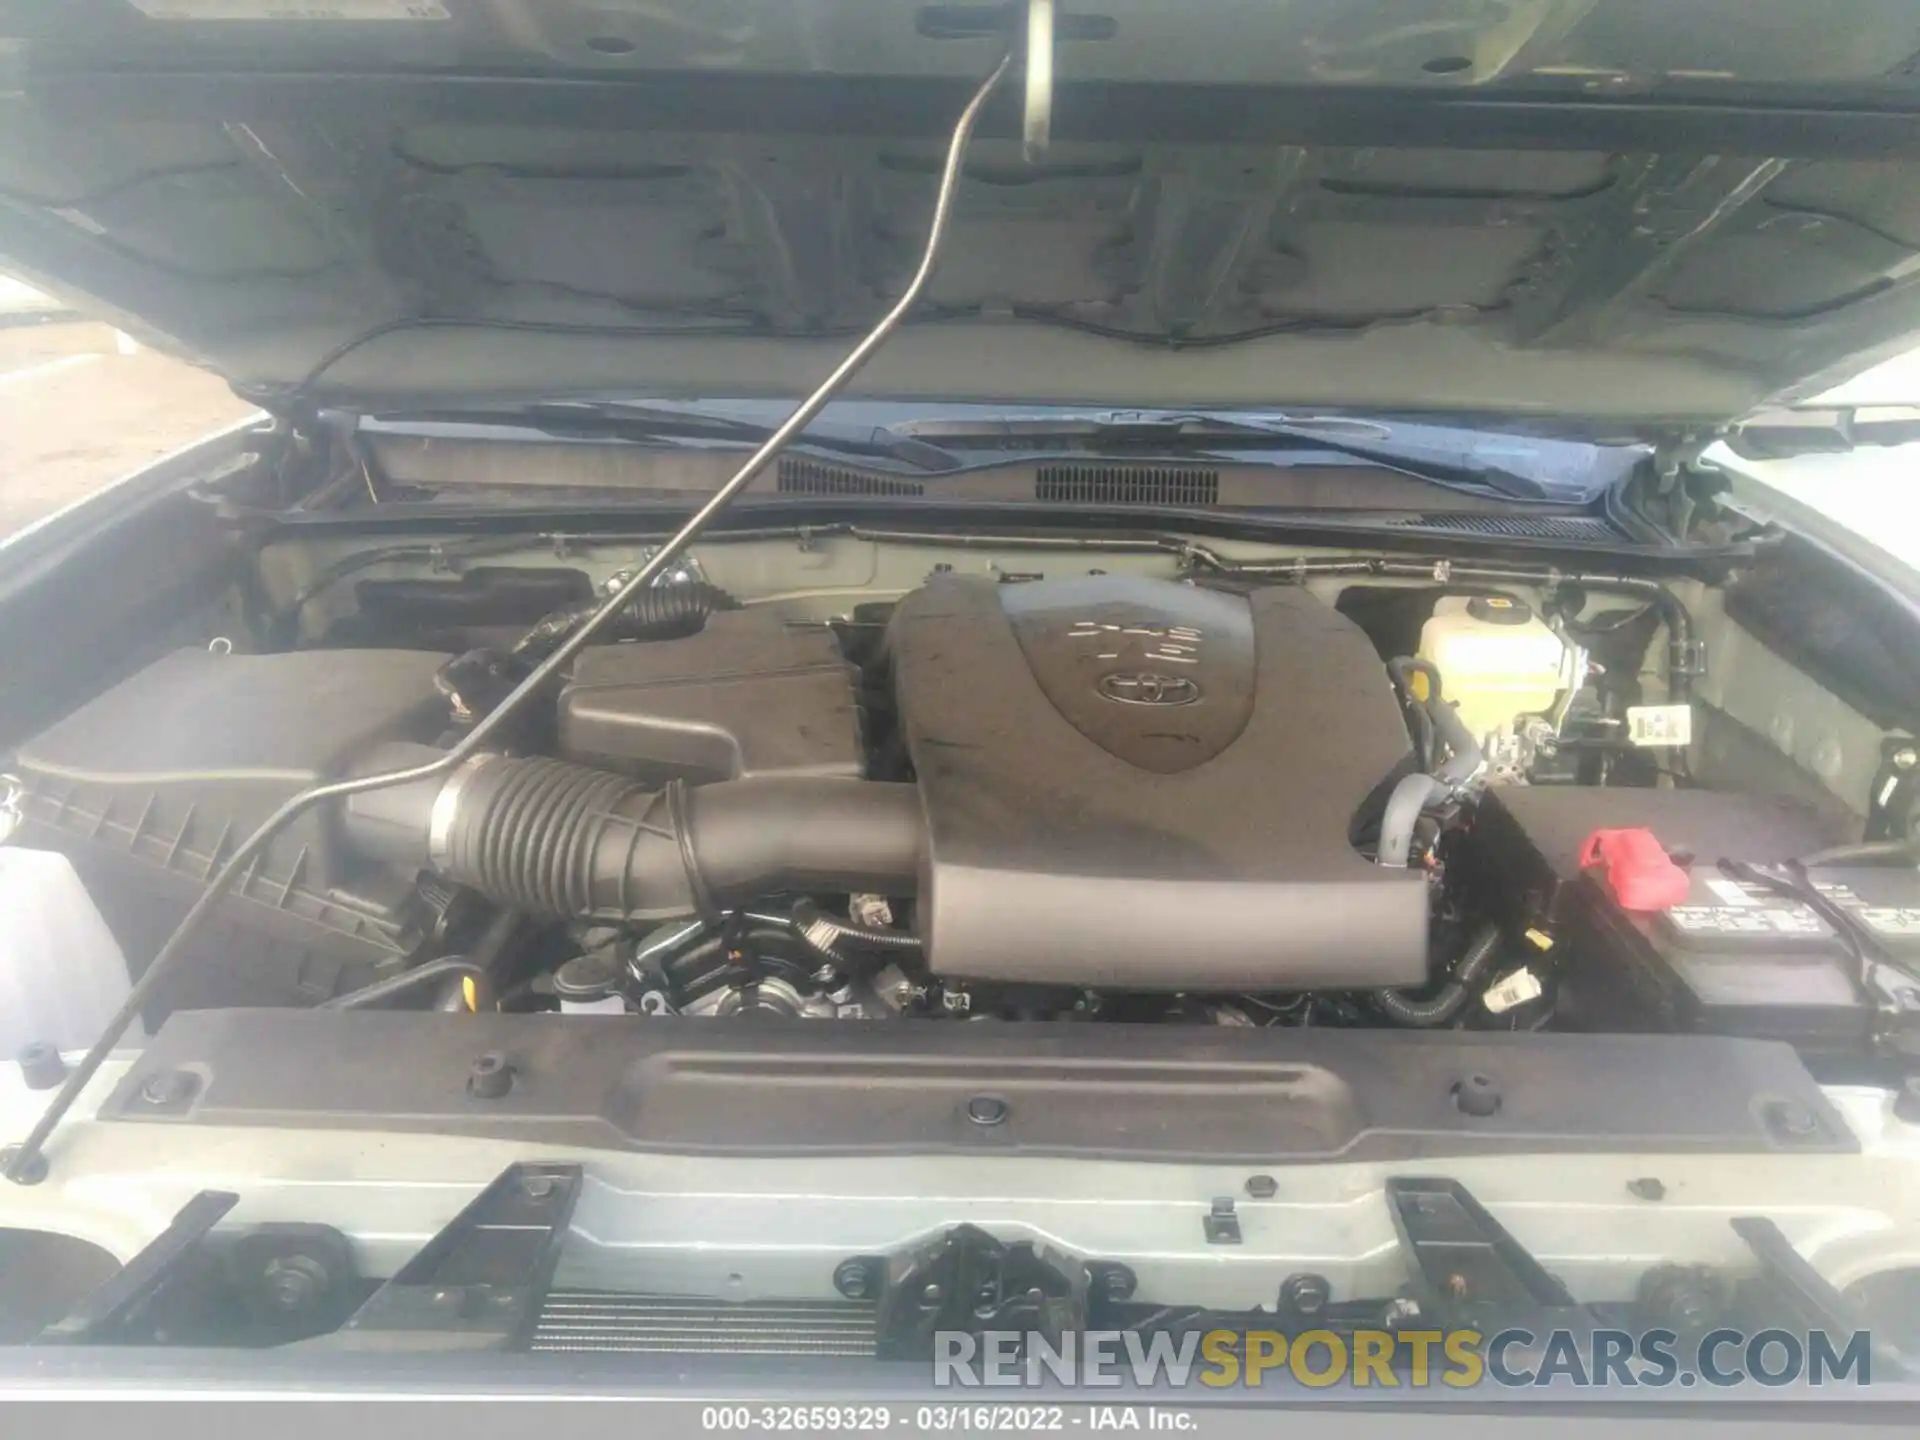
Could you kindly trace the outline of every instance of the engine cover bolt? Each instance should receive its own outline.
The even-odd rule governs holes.
[[[467,1082],[468,1092],[477,1099],[495,1099],[505,1096],[513,1086],[514,1068],[503,1054],[491,1052],[481,1056],[473,1062]]]
[[[1804,1138],[1817,1134],[1819,1129],[1818,1121],[1814,1114],[1804,1106],[1791,1102],[1783,1102],[1773,1111],[1778,1130],[1785,1135],[1796,1138]]]
[[[156,1107],[182,1105],[198,1090],[198,1079],[190,1073],[178,1070],[162,1070],[148,1077],[141,1087],[138,1098],[144,1103]]]
[[[1471,1074],[1456,1081],[1452,1089],[1454,1103],[1462,1113],[1481,1118],[1495,1114],[1501,1108],[1502,1098],[1498,1085],[1489,1077],[1483,1074]]]
[[[965,1110],[966,1116],[973,1124],[984,1127],[998,1126],[1006,1121],[1010,1112],[1010,1104],[1000,1097],[988,1095],[977,1095],[968,1100]]]

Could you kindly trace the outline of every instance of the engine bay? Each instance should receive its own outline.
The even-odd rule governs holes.
[[[303,814],[258,857],[145,1014],[263,1005],[859,1020],[1151,1022],[1257,1027],[1692,1030],[1783,1039],[1849,1074],[1897,1055],[1916,906],[1911,871],[1874,863],[1813,871],[1813,894],[1773,870],[1849,840],[1819,808],[1782,795],[1707,788],[1690,771],[1686,608],[1666,586],[1616,577],[1486,580],[1469,565],[1331,558],[1278,566],[1180,566],[1132,555],[1028,570],[920,562],[918,583],[797,589],[710,580],[697,560],[639,596],[506,735],[445,777],[369,791]],[[303,626],[165,654],[17,749],[17,844],[66,854],[134,967],[158,948],[237,838],[306,786],[442,756],[619,581],[556,566],[477,565],[457,574],[352,560],[302,598]],[[1580,850],[1594,831],[1649,830],[1688,877],[1685,902],[1630,912]]]

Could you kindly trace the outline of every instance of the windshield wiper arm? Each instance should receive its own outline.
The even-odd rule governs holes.
[[[1255,421],[1192,415],[1161,415],[1148,412],[1139,416],[1073,420],[1026,419],[1002,421],[920,422],[898,427],[899,433],[924,440],[996,444],[998,448],[1036,448],[1069,440],[1104,449],[1133,449],[1160,454],[1263,449],[1325,451],[1349,456],[1429,483],[1491,491],[1511,499],[1533,501],[1559,499],[1539,480],[1467,455],[1445,460],[1390,441],[1394,428],[1388,423],[1340,416]]]
[[[548,401],[508,407],[414,412],[389,418],[400,426],[411,420],[501,424],[558,436],[638,440],[705,440],[726,443],[756,444],[766,439],[775,427],[691,406],[644,405],[624,402]],[[964,462],[955,454],[916,436],[879,427],[815,421],[794,440],[793,445],[891,461],[929,472],[955,470]]]
[[[1291,439],[1353,457],[1417,478],[1442,484],[1478,486],[1511,499],[1544,500],[1553,498],[1551,491],[1538,480],[1463,452],[1458,459],[1440,459],[1391,443],[1391,430],[1381,441],[1333,436],[1325,432],[1342,426],[1337,417],[1330,417],[1330,423],[1306,422],[1248,422],[1252,431]]]

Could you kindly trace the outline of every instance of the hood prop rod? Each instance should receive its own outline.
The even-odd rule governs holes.
[[[1025,86],[1023,121],[1023,154],[1028,163],[1036,163],[1050,146],[1055,62],[1055,0],[1028,0],[1024,58]]]
[[[97,1040],[55,1095],[24,1141],[0,1153],[7,1179],[29,1185],[45,1178],[44,1146],[114,1047],[185,952],[185,946],[270,841],[287,824],[317,806],[369,791],[447,776],[479,752],[614,618],[659,577],[872,358],[919,300],[939,263],[970,138],[985,104],[1013,62],[1008,51],[979,86],[951,132],[926,243],[917,270],[899,299],[841,362],[696,513],[453,747],[429,763],[317,785],[288,799],[229,855],[190,907]]]

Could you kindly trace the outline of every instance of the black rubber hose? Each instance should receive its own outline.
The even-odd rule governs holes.
[[[874,929],[826,915],[810,902],[802,902],[796,906],[792,917],[794,929],[806,945],[822,958],[834,961],[845,961],[848,947],[856,949],[862,946],[888,951],[918,953],[924,948],[920,937],[904,931]]]
[[[1389,795],[1381,820],[1379,840],[1376,849],[1376,863],[1383,867],[1404,869],[1408,866],[1417,824],[1426,806],[1444,797],[1450,792],[1444,783],[1423,772],[1405,776]]]
[[[725,592],[703,582],[652,586],[639,593],[602,628],[598,638],[605,641],[670,639],[698,633],[715,610],[736,608],[737,603]],[[567,606],[542,618],[513,645],[511,655],[518,660],[536,661],[551,653],[603,603],[595,598]]]
[[[407,993],[449,976],[473,979],[476,989],[476,1008],[486,1008],[491,988],[491,979],[486,969],[462,957],[450,956],[427,963],[397,975],[323,1002],[318,1008],[328,1010],[365,1008]]]
[[[1435,733],[1450,753],[1448,759],[1433,768],[1434,777],[1451,788],[1462,784],[1478,773],[1484,762],[1484,754],[1478,742],[1461,719],[1456,708],[1444,700],[1441,674],[1430,662],[1412,657],[1398,657],[1389,661],[1387,667],[1409,706],[1426,716]],[[1427,693],[1424,699],[1417,696],[1411,683],[1416,674],[1427,681]]]
[[[477,1011],[483,1008],[483,991],[498,995],[505,990],[503,970],[509,962],[513,941],[520,935],[525,918],[520,912],[503,907],[496,909],[481,932],[467,948],[464,958],[490,977],[484,984],[477,983],[473,1009]],[[443,988],[435,1004],[435,1009],[464,1013],[468,1010],[463,983],[453,983]]]
[[[1443,1025],[1454,1019],[1475,993],[1479,982],[1500,951],[1501,933],[1498,926],[1490,924],[1476,933],[1456,968],[1452,979],[1428,1000],[1415,1000],[1396,990],[1380,990],[1373,993],[1373,998],[1389,1018],[1402,1025],[1427,1028]]]
[[[915,894],[926,837],[918,791],[914,785],[835,779],[761,778],[651,791],[622,776],[548,759],[480,756],[440,784],[392,788],[349,800],[344,821],[347,836],[364,854],[430,869],[517,911],[619,923],[696,915],[709,918],[770,893],[823,891]]]
[[[1912,842],[1900,840],[1885,840],[1840,845],[1799,857],[1795,863],[1802,869],[1854,865],[1876,866],[1895,865],[1920,865],[1920,850]]]
[[[1431,662],[1414,656],[1401,656],[1389,660],[1386,665],[1390,675],[1407,698],[1416,703],[1427,703],[1441,699],[1443,679],[1438,670]],[[1416,675],[1424,677],[1428,685],[1426,701],[1418,701],[1410,684]]]

